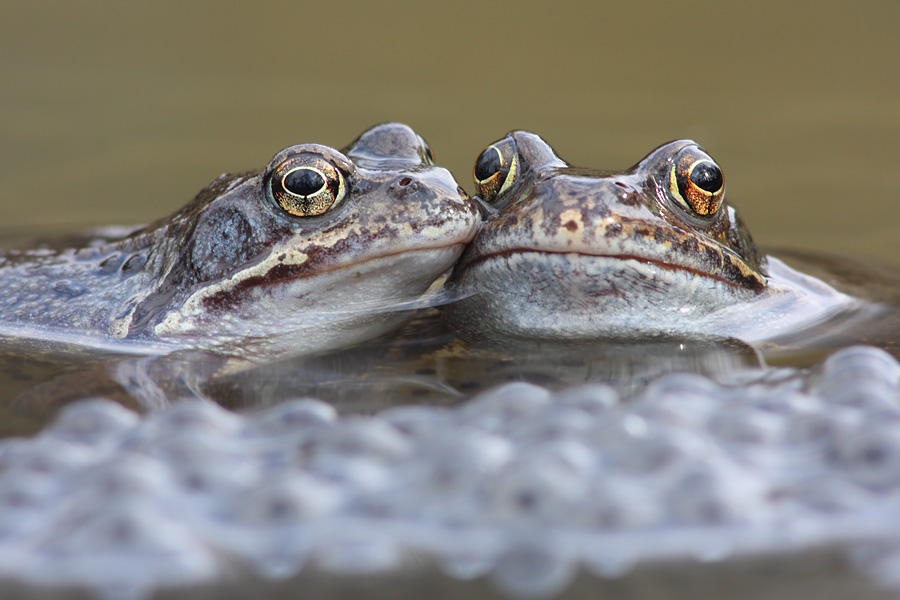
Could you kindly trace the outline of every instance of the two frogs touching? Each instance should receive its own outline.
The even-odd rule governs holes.
[[[759,252],[735,208],[727,201],[723,171],[705,150],[687,139],[661,145],[630,169],[619,173],[572,167],[536,134],[516,130],[483,150],[474,162],[475,197],[470,197],[447,170],[435,164],[428,144],[410,128],[395,122],[370,128],[342,151],[310,142],[283,149],[261,170],[219,177],[174,215],[141,227],[97,229],[78,236],[0,253],[0,329],[5,335],[161,353],[192,347],[261,361],[348,347],[398,329],[417,307],[438,306],[445,324],[462,338],[573,341],[671,336],[713,336],[765,344],[834,322],[842,329],[870,304]]]

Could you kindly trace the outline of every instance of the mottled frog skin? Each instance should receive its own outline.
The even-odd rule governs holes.
[[[464,299],[446,309],[449,320],[475,336],[565,339],[681,334],[685,333],[735,337],[749,342],[770,338],[826,317],[852,303],[851,299],[814,278],[805,276],[760,253],[735,209],[725,199],[725,182],[721,169],[703,149],[688,139],[661,145],[635,166],[620,173],[570,167],[537,135],[517,130],[486,149],[475,163],[475,181],[479,194],[493,212],[462,257],[447,285]]]
[[[418,297],[455,262],[477,227],[478,211],[448,171],[433,164],[430,149],[412,129],[399,123],[370,128],[342,152],[319,144],[301,144],[284,149],[262,170],[219,177],[176,214],[142,228],[97,230],[62,248],[58,242],[34,249],[4,252],[0,257],[0,333],[48,340],[57,337],[92,345],[159,350],[175,348],[202,348],[248,357],[286,356],[343,346],[380,335],[401,323],[409,315],[394,306]]]

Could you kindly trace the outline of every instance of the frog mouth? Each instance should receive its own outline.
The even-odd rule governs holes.
[[[503,261],[515,256],[537,255],[535,256],[565,255],[578,256],[603,260],[621,262],[634,261],[652,267],[674,272],[679,272],[693,276],[713,280],[732,287],[761,292],[766,288],[765,280],[751,271],[744,264],[736,265],[729,255],[723,255],[723,274],[710,272],[694,267],[668,262],[658,259],[632,254],[592,253],[567,250],[542,250],[522,247],[501,250],[477,256],[467,261],[461,266],[465,269],[469,269],[486,262]]]
[[[367,258],[342,264],[338,263],[319,270],[312,269],[306,264],[300,264],[294,265],[282,263],[285,268],[285,272],[271,273],[280,267],[275,266],[267,272],[264,285],[282,283],[302,278],[311,279],[321,275],[330,274],[371,264],[387,261],[393,258],[418,254],[446,251],[457,256],[461,253],[466,244],[461,241],[438,246],[426,246],[401,250],[377,255]],[[296,270],[290,268],[296,266]]]
[[[393,259],[435,253],[447,254],[446,260],[437,261],[434,269],[421,276],[423,280],[427,279],[429,284],[452,266],[465,247],[465,242],[454,242],[439,246],[422,246],[381,254],[355,261],[334,264],[324,268],[316,268],[308,263],[288,263],[282,262],[274,265],[264,272],[243,279],[233,286],[217,289],[211,294],[207,294],[201,299],[209,309],[236,303],[242,295],[256,288],[269,288],[303,280],[313,280],[319,277],[332,276],[342,272],[369,266],[375,269],[380,265]]]

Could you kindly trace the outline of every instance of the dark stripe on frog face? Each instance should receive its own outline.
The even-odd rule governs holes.
[[[466,263],[466,268],[473,268],[484,261],[501,260],[506,259],[516,254],[532,253],[539,254],[577,254],[581,256],[620,260],[624,261],[631,260],[673,271],[683,271],[699,277],[709,278],[731,286],[738,287],[760,292],[765,289],[765,281],[757,277],[745,275],[732,261],[729,257],[724,257],[725,263],[722,268],[727,272],[727,276],[712,275],[698,269],[673,265],[665,262],[636,255],[625,255],[593,254],[573,252],[537,250],[526,248],[511,248],[475,258]],[[708,254],[714,251],[707,249]]]

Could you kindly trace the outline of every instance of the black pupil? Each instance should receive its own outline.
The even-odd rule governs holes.
[[[301,168],[291,172],[284,178],[283,183],[285,189],[293,194],[303,196],[309,196],[321,190],[325,184],[325,181],[321,174],[311,169],[305,168]]]
[[[695,166],[691,172],[690,179],[696,186],[705,191],[710,193],[718,191],[722,187],[723,183],[722,173],[720,169],[713,164],[708,162],[701,162]]]
[[[475,178],[479,181],[485,181],[501,170],[501,162],[499,153],[495,148],[490,147],[481,154],[476,163],[474,172]]]

